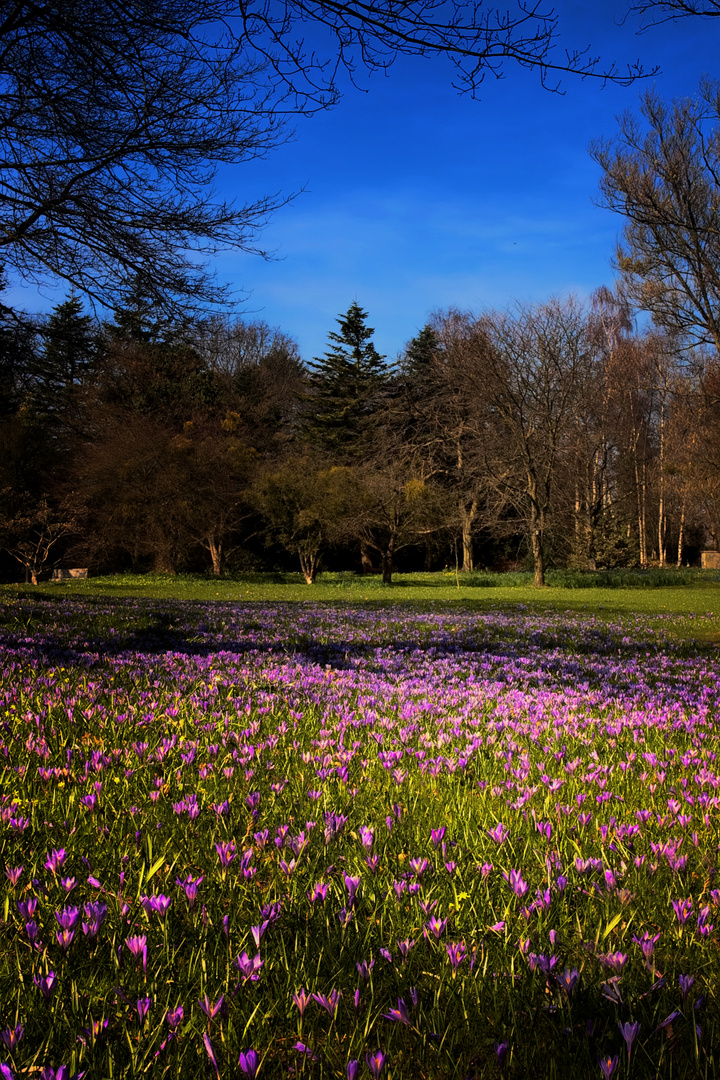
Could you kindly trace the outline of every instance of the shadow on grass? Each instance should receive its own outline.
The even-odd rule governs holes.
[[[629,631],[621,637],[604,626],[604,621],[627,619],[628,611],[608,605],[599,606],[602,619],[593,618],[594,612],[574,611],[570,602],[565,611],[521,604],[504,604],[501,609],[466,602],[428,602],[428,606],[404,603],[395,611],[384,603],[356,603],[349,609],[343,601],[309,602],[307,607],[344,613],[363,627],[365,617],[375,612],[380,618],[367,620],[368,635],[360,639],[321,640],[309,627],[295,628],[285,623],[286,609],[302,612],[306,605],[248,601],[244,603],[123,598],[120,602],[101,596],[63,595],[63,626],[58,630],[58,598],[28,590],[19,597],[30,604],[17,614],[16,626],[0,627],[0,646],[7,652],[16,652],[37,666],[92,668],[119,656],[204,658],[219,653],[296,657],[317,667],[348,671],[361,664],[364,670],[381,672],[402,666],[402,657],[410,651],[432,647],[433,659],[456,659],[464,654],[486,656],[492,664],[492,678],[502,682],[518,681],[516,661],[532,654],[536,659],[533,669],[541,680],[546,676],[573,684],[582,670],[591,673],[595,662],[610,658],[628,665],[628,679],[652,650],[683,656],[717,658],[716,640],[669,642],[660,636]],[[392,625],[408,618],[408,612],[439,617],[431,639],[421,631],[416,635],[396,634]],[[444,617],[459,618],[475,613],[486,617],[457,626],[443,626]],[[274,639],[273,610],[281,614],[280,632]],[[505,620],[502,626],[488,629],[487,622],[495,617]],[[236,625],[217,625],[225,616]],[[381,648],[382,659],[373,656]]]

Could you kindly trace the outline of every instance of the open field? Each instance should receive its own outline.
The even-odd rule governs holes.
[[[717,1077],[720,1040],[718,678],[718,588],[711,583],[645,591],[613,589],[583,612],[580,590],[546,590],[535,604],[515,589],[511,608],[488,602],[397,604],[402,589],[367,604],[290,603],[105,596],[91,583],[3,591],[0,601],[0,824],[3,930],[0,946],[0,1060],[8,1077],[54,1076],[61,1065],[93,1077],[376,1077],[399,1080],[499,1077]]]

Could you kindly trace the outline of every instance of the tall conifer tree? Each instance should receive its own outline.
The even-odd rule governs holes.
[[[389,381],[389,372],[383,357],[376,350],[372,341],[374,329],[366,325],[367,314],[355,300],[344,317],[338,317],[339,332],[329,332],[330,347],[322,358],[316,358],[312,364],[311,384],[313,392],[308,399],[308,412],[305,423],[305,434],[308,441],[333,454],[337,460],[346,461],[367,451],[373,423],[380,409],[383,395]]]

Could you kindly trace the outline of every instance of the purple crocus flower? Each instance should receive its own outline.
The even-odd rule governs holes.
[[[86,902],[84,905],[84,910],[87,921],[82,922],[82,932],[91,939],[96,936],[103,924],[107,915],[107,905],[101,902]]]
[[[431,830],[431,840],[435,849],[437,849],[439,845],[444,838],[446,833],[446,827],[443,826],[437,829]]]
[[[162,918],[164,918],[168,911],[172,902],[171,898],[161,894],[149,897],[149,907],[151,911],[157,914]]]
[[[688,896],[687,900],[673,900],[672,905],[678,921],[683,927],[692,914],[692,898]]]
[[[80,914],[78,907],[67,907],[55,912],[56,919],[61,929],[66,930],[73,930],[78,922]]]
[[[355,877],[344,874],[344,881],[348,894],[348,901],[350,904],[354,903],[357,891],[360,885],[361,881],[360,877]]]
[[[628,1056],[629,1057],[631,1053],[632,1047],[640,1029],[640,1022],[629,1022],[623,1023],[619,1021],[618,1026],[625,1042]]]
[[[607,1055],[599,1059],[599,1064],[604,1080],[610,1080],[616,1069],[619,1061],[618,1056],[612,1057]]]
[[[13,1051],[21,1040],[24,1032],[24,1028],[22,1024],[18,1024],[15,1028],[8,1027],[0,1033],[0,1038],[8,1050]]]
[[[66,954],[75,936],[73,930],[63,930],[56,933],[56,938],[64,953]]]
[[[224,995],[221,995],[217,1002],[213,1003],[206,993],[203,998],[198,1000],[198,1005],[208,1018],[212,1020],[222,1012],[224,1001]]]
[[[5,1063],[0,1063],[0,1080],[14,1080],[14,1075],[10,1066]]]
[[[141,956],[143,964],[143,971],[146,972],[147,968],[147,939],[145,935],[140,935],[136,936],[130,936],[125,939],[125,944],[135,959]]]
[[[79,1041],[83,1042],[86,1046],[101,1038],[106,1032],[109,1026],[109,1019],[94,1020],[91,1015],[90,1020],[90,1026],[82,1028],[79,1037]]]
[[[416,858],[410,860],[409,865],[418,880],[422,880],[422,878],[429,866],[429,861],[425,858]]]
[[[234,839],[227,843],[223,842],[214,844],[222,867],[224,871],[236,857],[238,850]]]
[[[656,1031],[662,1030],[667,1027],[671,1025],[681,1014],[679,1010],[673,1010],[665,1020],[660,1023],[656,1029]]]
[[[40,991],[45,1000],[49,1000],[56,985],[57,977],[54,971],[50,971],[46,976],[33,975],[33,981]]]
[[[142,1025],[153,1003],[153,998],[148,997],[137,998],[136,1006],[140,1023]]]
[[[415,940],[406,939],[403,941],[398,941],[398,949],[402,957],[403,961],[405,961],[410,951],[415,946]]]
[[[182,1005],[180,1005],[173,1011],[169,1011],[166,1015],[165,1019],[169,1027],[174,1030],[181,1024],[184,1018],[184,1010]]]
[[[305,1009],[311,999],[312,995],[306,991],[302,986],[299,991],[295,992],[292,996],[292,1000],[298,1009],[300,1014],[301,1019],[303,1018]]]
[[[573,992],[579,980],[579,973],[577,968],[570,970],[566,967],[561,975],[555,976],[562,989],[570,996]]]
[[[454,975],[466,955],[466,948],[464,942],[458,943],[449,943],[446,948]]]
[[[398,1005],[396,1009],[390,1008],[386,1014],[382,1014],[383,1017],[392,1021],[402,1023],[407,1026],[411,1026],[411,1022],[408,1014],[406,1005],[404,1000],[400,998],[398,1000]]]
[[[176,878],[176,883],[184,890],[191,909],[193,908],[196,900],[199,886],[204,879],[204,875],[200,875],[198,878],[194,879],[189,875],[185,881]]]
[[[234,965],[243,977],[243,983],[249,980],[254,981],[258,980],[258,973],[264,963],[259,954],[252,958],[248,957],[247,952],[244,950],[242,954],[237,956],[233,962]]]
[[[71,1078],[70,1070],[68,1066],[64,1065],[59,1066],[55,1069],[49,1065],[45,1065],[40,1075],[39,1080],[81,1080],[85,1073],[83,1072],[76,1074]]]
[[[31,946],[39,951],[42,949],[42,943],[39,938],[39,929],[35,920],[31,918],[25,925],[25,929],[29,939]]]
[[[601,955],[598,958],[603,966],[618,974],[622,973],[627,961],[627,955],[619,951]]]
[[[506,1041],[495,1041],[494,1045],[496,1057],[496,1059],[501,1068],[503,1067],[509,1048],[509,1043]]]
[[[360,826],[359,831],[359,835],[362,843],[366,850],[371,851],[374,841],[374,834],[372,829],[365,826]]]
[[[30,897],[26,900],[17,902],[17,905],[20,916],[25,920],[29,919],[33,917],[37,908],[38,901],[36,897]]]
[[[679,974],[679,985],[683,1002],[685,1002],[689,992],[695,981],[695,976],[684,974]]]
[[[364,960],[360,962],[356,962],[356,968],[363,981],[368,981],[371,976],[372,969],[375,963],[373,958],[369,962]]]
[[[386,1055],[379,1049],[372,1054],[366,1054],[366,1060],[367,1066],[374,1080],[375,1080],[379,1077],[386,1060]]]
[[[503,871],[503,876],[516,896],[520,898],[524,895],[528,888],[528,884],[523,879],[520,870],[511,869],[507,874]]]
[[[65,849],[52,849],[47,858],[44,865],[48,869],[55,875],[65,861],[66,855]]]
[[[12,886],[16,885],[23,871],[24,867],[25,866],[21,865],[16,867],[6,867],[5,873]]]
[[[318,993],[312,993],[313,999],[327,1011],[330,1016],[334,1018],[343,992],[333,989],[329,995]]]
[[[239,1064],[242,1071],[249,1080],[254,1080],[257,1074],[258,1064],[258,1055],[255,1050],[251,1049],[240,1053],[239,1058]]]
[[[346,1069],[346,1076],[347,1080],[357,1080],[359,1069],[359,1063],[357,1059],[353,1059],[348,1062]]]
[[[324,901],[327,895],[328,887],[324,882],[318,880],[314,885],[312,890],[308,891],[307,895],[310,902],[314,903],[317,901]]]
[[[437,942],[439,939],[445,930],[447,925],[447,918],[439,919],[433,916],[425,926],[425,936],[432,934]]]
[[[653,955],[655,945],[660,937],[660,933],[652,936],[646,931],[642,937],[633,936],[633,942],[639,945],[642,951],[646,962],[650,961]]]

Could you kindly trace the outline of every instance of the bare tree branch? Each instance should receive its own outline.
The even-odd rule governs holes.
[[[652,27],[668,22],[690,17],[698,17],[707,18],[720,17],[720,0],[634,0],[630,0],[628,7],[629,14],[639,16],[641,20],[639,33],[643,33]]]
[[[219,167],[262,157],[285,137],[287,117],[323,109],[337,102],[345,78],[355,79],[359,70],[387,69],[400,55],[445,56],[456,66],[456,86],[475,96],[487,72],[500,79],[508,62],[538,71],[543,84],[558,90],[555,78],[565,73],[626,84],[646,74],[639,65],[602,67],[585,49],[557,53],[557,14],[538,0],[519,1],[513,11],[449,0],[347,0],[65,0],[57,5],[36,0],[0,1],[0,256],[7,267],[28,282],[63,279],[99,303],[111,305],[129,279],[141,276],[157,303],[171,310],[180,295],[201,306],[225,299],[223,290],[207,275],[203,261],[222,247],[257,251],[257,235],[270,213],[284,201],[276,195],[234,204],[214,197],[212,185]]]

